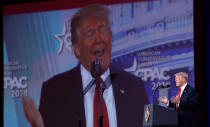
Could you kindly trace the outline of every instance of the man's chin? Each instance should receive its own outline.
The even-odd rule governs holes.
[[[98,59],[100,63],[101,67],[101,70],[104,71],[109,67],[110,61],[107,60],[111,58],[104,55],[101,56],[95,56],[95,59],[93,61],[96,59]]]
[[[104,61],[105,57],[105,55],[99,55],[95,56],[95,59],[97,59],[101,62]]]
[[[105,72],[109,67],[109,63],[101,63],[101,68],[102,72]]]

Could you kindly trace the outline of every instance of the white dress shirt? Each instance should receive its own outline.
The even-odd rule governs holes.
[[[108,116],[109,122],[109,127],[117,127],[117,122],[116,111],[115,102],[114,98],[112,85],[110,85],[110,87],[104,91],[103,96],[105,103],[107,107]],[[88,91],[85,95],[84,98],[85,117],[86,119],[86,127],[92,127],[94,126],[93,117],[93,112],[94,100],[95,86],[97,85],[93,85]],[[83,91],[93,78],[90,73],[84,68],[85,67],[81,65],[80,64],[83,89]],[[106,71],[101,77],[103,80],[104,81],[110,75],[110,71],[108,68]]]

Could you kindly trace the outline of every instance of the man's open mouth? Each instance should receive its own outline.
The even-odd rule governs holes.
[[[94,50],[94,54],[96,57],[100,57],[104,55],[104,51],[106,51],[102,48],[100,48],[99,50],[98,48],[95,52]]]

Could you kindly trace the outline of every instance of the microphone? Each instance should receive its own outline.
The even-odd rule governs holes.
[[[91,67],[91,73],[92,77],[97,78],[99,78],[101,74],[101,68],[99,60],[97,58],[92,62]]]
[[[171,86],[169,85],[161,85],[156,88],[158,89],[169,88]]]

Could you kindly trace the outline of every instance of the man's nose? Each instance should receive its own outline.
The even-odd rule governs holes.
[[[95,41],[96,43],[100,43],[102,40],[102,33],[101,33],[98,31],[96,31],[94,42]]]

